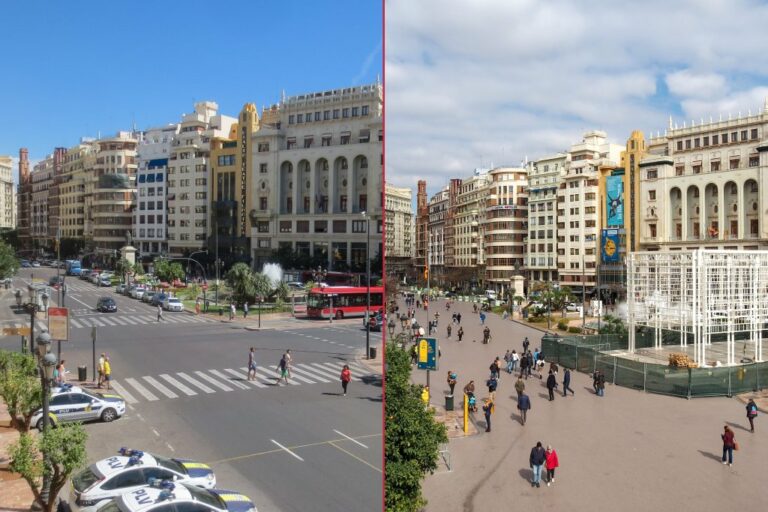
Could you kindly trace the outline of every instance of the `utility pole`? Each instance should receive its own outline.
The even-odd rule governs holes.
[[[584,330],[586,321],[586,284],[585,263],[583,251],[582,247],[582,256],[581,260],[582,272],[582,332]]]
[[[367,227],[366,231],[367,235],[366,252],[367,298],[367,309],[369,317],[366,323],[366,359],[370,359],[370,328],[371,330],[370,321],[371,310],[370,287],[371,274],[370,263],[370,218],[364,211],[363,213],[366,217]]]

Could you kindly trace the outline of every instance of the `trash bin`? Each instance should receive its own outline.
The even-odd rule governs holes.
[[[78,380],[82,382],[87,380],[87,367],[85,366],[78,366]]]
[[[454,409],[454,395],[446,395],[445,400],[445,407],[446,411],[453,411]]]
[[[370,359],[375,359],[377,355],[377,348],[375,347],[369,347],[369,353]]]

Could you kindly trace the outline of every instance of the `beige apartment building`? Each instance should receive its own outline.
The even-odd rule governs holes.
[[[32,189],[30,215],[30,235],[32,243],[32,248],[35,254],[41,254],[53,247],[53,239],[49,235],[48,225],[49,223],[49,191],[53,183],[53,155],[49,155],[35,165],[31,174]]]
[[[557,193],[557,260],[559,285],[570,287],[574,294],[580,296],[584,292],[588,295],[593,294],[597,283],[596,276],[600,229],[599,180],[602,168],[618,168],[623,146],[608,142],[606,133],[601,131],[590,131],[585,134],[582,141],[571,146],[565,166],[560,173],[560,181]]]
[[[482,237],[480,246],[484,255],[485,269],[485,288],[497,291],[502,298],[512,285],[511,278],[524,268],[529,207],[528,202],[528,169],[501,167],[492,170],[487,175],[489,180],[484,198],[484,212],[481,225]]]
[[[426,255],[431,276],[431,282],[438,284],[442,284],[446,278],[446,252],[453,249],[446,244],[446,220],[450,205],[449,196],[449,186],[447,186],[439,192],[431,197],[427,206],[428,212],[426,250]]]
[[[379,83],[368,85],[303,94],[285,98],[278,104],[264,110],[257,130],[252,133],[249,192],[252,206],[248,213],[253,264],[257,268],[271,256],[273,250],[284,247],[309,256],[331,269],[364,272],[367,253],[373,259],[382,249],[381,239],[383,230],[382,220],[384,191],[382,164],[383,129],[382,124],[383,88]],[[371,226],[370,239],[372,247],[367,251],[367,221]]]
[[[563,153],[551,154],[528,164],[528,212],[529,218],[528,227],[526,273],[529,283],[534,282],[558,282],[557,251],[557,192],[559,187],[561,176],[568,163],[569,155]]]
[[[415,236],[415,225],[412,204],[413,196],[411,188],[400,188],[385,184],[385,253],[387,260],[387,272],[391,275],[402,275],[408,273],[409,267],[414,254]]]
[[[482,279],[482,271],[481,266],[485,264],[485,259],[483,243],[483,228],[485,220],[486,206],[486,197],[488,193],[488,186],[491,180],[487,169],[478,169],[470,178],[462,180],[456,197],[455,208],[451,210],[452,215],[453,259],[447,262],[447,267],[455,267],[476,269],[474,279]]]
[[[768,98],[763,109],[754,115],[730,115],[725,119],[680,126],[670,124],[665,136],[649,139],[648,154],[640,163],[641,183],[639,211],[641,218],[640,246],[644,250],[678,251],[705,248],[733,250],[768,249],[768,190],[764,177],[768,171]]]
[[[9,156],[0,156],[0,229],[15,229],[16,225],[16,192],[13,177],[13,159]]]

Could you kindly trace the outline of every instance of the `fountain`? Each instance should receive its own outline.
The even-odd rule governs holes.
[[[273,289],[277,288],[283,277],[283,270],[280,264],[274,263],[267,263],[263,265],[262,274],[266,276],[270,281],[271,285]]]

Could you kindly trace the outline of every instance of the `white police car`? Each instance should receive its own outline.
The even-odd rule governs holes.
[[[192,485],[207,488],[215,488],[216,480],[214,472],[208,465],[194,461],[174,458],[167,458],[132,449],[120,448],[118,456],[110,457],[97,462],[72,477],[72,498],[76,509],[83,511],[92,511],[100,502],[149,485],[150,479],[156,479],[188,483]]]
[[[97,394],[70,384],[65,384],[52,389],[49,404],[49,416],[52,425],[67,422],[81,422],[100,419],[105,422],[110,422],[124,414],[126,409],[125,401],[117,394]],[[41,408],[33,414],[30,424],[41,430],[43,425],[43,414]]]
[[[98,512],[257,512],[255,505],[248,497],[237,492],[217,489],[207,490],[184,484],[177,484],[167,481],[152,481],[149,487],[143,488],[129,492],[101,504],[97,508]]]

